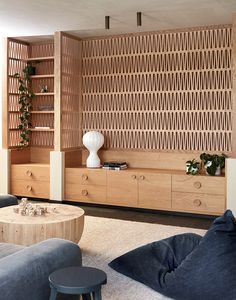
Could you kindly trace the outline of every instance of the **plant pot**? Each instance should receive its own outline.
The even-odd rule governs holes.
[[[31,75],[35,75],[36,71],[36,68],[33,66],[26,66],[25,69],[26,73],[31,76]]]
[[[207,167],[205,165],[205,169],[206,175],[213,176],[220,176],[221,174],[221,168],[219,165],[217,168],[214,175],[213,174],[209,174],[207,171]]]

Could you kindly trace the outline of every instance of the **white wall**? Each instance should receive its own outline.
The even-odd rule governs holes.
[[[2,63],[3,59],[2,48],[2,38],[0,35],[0,150],[2,147]]]

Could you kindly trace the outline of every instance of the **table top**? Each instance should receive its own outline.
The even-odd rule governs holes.
[[[107,276],[105,272],[101,270],[95,268],[89,267],[68,267],[66,268],[60,269],[52,273],[49,277],[49,281],[55,286],[65,288],[86,288],[104,284],[108,283],[107,282]]]
[[[40,203],[39,205],[43,207],[47,207],[48,212],[44,215],[38,216],[24,216],[18,213],[15,213],[13,209],[17,205],[5,207],[0,209],[0,223],[23,224],[45,224],[62,222],[71,220],[76,219],[84,215],[84,210],[79,207],[75,206],[62,204],[58,204]]]

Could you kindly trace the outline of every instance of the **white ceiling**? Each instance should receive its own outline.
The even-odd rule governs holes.
[[[5,36],[18,36],[49,35],[56,31],[64,31],[73,33],[82,37],[135,32],[191,27],[206,25],[228,24],[231,23],[232,13],[236,11],[236,0],[20,0],[0,0],[0,35]],[[142,11],[142,27],[136,27],[136,11]],[[104,19],[105,15],[110,15],[110,30],[104,30]]]

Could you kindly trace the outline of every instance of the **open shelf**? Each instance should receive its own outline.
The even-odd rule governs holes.
[[[26,59],[27,62],[40,61],[50,60],[54,60],[54,56],[48,56],[46,57],[38,57],[30,58]]]
[[[29,128],[30,131],[34,132],[41,131],[45,131],[54,132],[54,129],[49,128],[51,129],[43,128]]]
[[[36,114],[54,114],[54,111],[53,110],[49,111],[44,110],[46,111],[35,110],[33,111],[32,111],[29,113]]]
[[[30,79],[34,79],[49,78],[54,78],[54,74],[44,74],[42,75],[33,75],[29,76],[32,78]]]
[[[35,96],[54,96],[54,92],[46,92],[44,93],[34,93]]]

